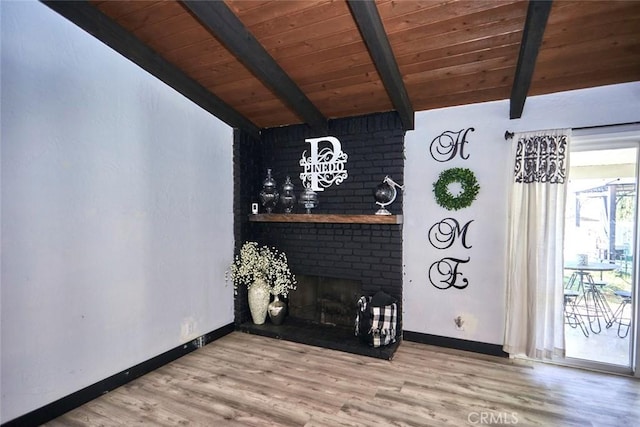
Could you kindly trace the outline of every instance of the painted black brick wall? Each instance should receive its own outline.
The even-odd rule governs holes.
[[[248,221],[248,217],[251,211],[251,203],[257,201],[255,195],[259,193],[262,186],[261,172],[263,169],[262,146],[260,141],[253,138],[246,133],[235,130],[234,135],[233,158],[234,200],[233,199],[234,221],[235,254],[239,254],[243,242],[251,239],[252,232]],[[242,323],[250,318],[247,302],[247,289],[239,286],[234,303],[235,323]]]
[[[307,126],[301,125],[265,130],[260,141],[255,141],[238,131],[234,143],[235,217],[236,254],[243,242],[250,240],[276,247],[287,254],[293,273],[360,280],[363,286],[362,293],[370,295],[381,289],[396,298],[402,308],[402,225],[278,223],[249,223],[250,202],[258,202],[258,196],[267,168],[271,168],[280,192],[287,175],[291,177],[297,197],[303,189],[299,176],[302,171],[299,161],[304,151],[311,147],[304,139],[320,136],[311,132]],[[312,213],[347,214],[373,214],[378,208],[372,196],[373,189],[388,175],[401,185],[404,181],[404,133],[397,113],[384,113],[329,121],[329,135],[337,137],[348,156],[346,167],[349,177],[339,185],[334,185],[318,193],[319,205]],[[241,323],[249,319],[245,290],[241,290],[236,301],[236,322]],[[394,214],[402,214],[402,195],[399,191],[397,199],[388,209]],[[303,213],[304,209],[297,205],[294,213]],[[282,212],[278,206],[275,212]]]

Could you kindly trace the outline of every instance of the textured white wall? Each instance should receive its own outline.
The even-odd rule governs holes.
[[[408,133],[405,140],[406,151],[403,236],[405,273],[404,288],[404,330],[495,344],[502,344],[504,327],[505,281],[506,198],[511,166],[509,157],[510,143],[504,140],[505,130],[518,131],[581,127],[640,121],[640,82],[528,98],[526,102],[523,118],[509,121],[509,102],[503,101],[416,113],[416,130]],[[451,212],[437,205],[433,195],[432,186],[442,171],[452,167],[464,167],[473,170],[481,187],[478,199],[468,208]],[[430,265],[446,256],[470,258],[469,263],[460,265],[460,270],[469,281],[467,288],[440,290],[430,284],[427,274]],[[443,163],[435,162],[429,154],[429,146],[432,140],[445,131],[458,131],[470,127],[476,128],[468,136],[464,154],[470,155],[468,160],[457,159]],[[473,247],[467,251],[458,243],[445,250],[434,249],[428,242],[428,230],[433,224],[447,217],[455,217],[462,226],[472,219],[467,236],[467,244]],[[456,330],[453,319],[460,315],[465,319],[464,331]]]
[[[40,3],[1,2],[2,69],[1,164],[2,217],[1,326],[1,422],[8,421],[233,321],[233,288],[225,283],[224,274],[233,252],[232,173],[232,129]]]

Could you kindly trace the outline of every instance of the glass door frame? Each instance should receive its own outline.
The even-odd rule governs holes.
[[[640,124],[625,125],[604,127],[597,127],[585,129],[577,129],[572,131],[569,158],[569,168],[571,164],[571,152],[604,150],[609,149],[636,148],[636,165],[635,172],[636,192],[635,225],[633,239],[634,252],[633,259],[633,272],[632,309],[631,313],[632,321],[630,332],[629,367],[618,366],[599,362],[568,358],[563,359],[562,364],[623,374],[630,374],[640,379],[640,355],[638,351],[638,344],[640,340],[640,328],[636,327],[640,318],[640,312],[638,300],[638,291],[640,287],[640,269],[638,265],[638,255],[640,251],[640,225],[639,218],[640,204],[638,194],[640,179]]]

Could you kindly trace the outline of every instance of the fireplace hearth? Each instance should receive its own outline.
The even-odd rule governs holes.
[[[378,358],[391,359],[398,343],[386,347],[374,348],[359,341],[355,334],[355,320],[357,309],[357,301],[363,293],[361,281],[357,280],[327,277],[323,276],[297,275],[298,286],[296,291],[289,293],[288,310],[288,315],[283,325],[274,325],[268,321],[262,325],[256,325],[251,322],[242,324],[240,329],[246,332],[349,352]]]
[[[401,340],[399,336],[396,343],[383,347],[375,348],[361,342],[354,334],[355,327],[349,327],[326,325],[299,319],[287,317],[282,325],[273,325],[268,319],[263,325],[257,325],[250,322],[246,322],[239,325],[238,330],[248,333],[305,344],[361,355],[387,360],[391,360]]]

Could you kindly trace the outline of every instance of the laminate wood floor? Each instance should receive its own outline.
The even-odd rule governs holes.
[[[401,344],[392,362],[243,333],[235,332],[100,397],[50,422],[47,426],[127,426],[138,425],[161,426],[191,425],[196,426],[454,426],[472,425],[563,426],[640,426],[640,382],[632,378],[538,363],[524,362],[429,346],[405,341]]]

